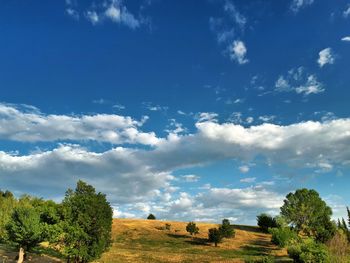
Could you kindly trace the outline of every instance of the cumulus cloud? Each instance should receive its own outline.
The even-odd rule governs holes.
[[[341,40],[343,41],[350,42],[350,36],[345,36],[347,37],[343,37]]]
[[[334,64],[335,60],[333,52],[331,48],[325,48],[319,52],[319,57],[317,61],[320,67],[322,67],[327,64]]]
[[[247,49],[244,43],[245,42],[243,42],[239,40],[235,40],[230,47],[230,58],[240,64],[245,64],[249,62],[250,61],[246,58],[247,50]]]
[[[247,165],[243,165],[239,167],[240,172],[243,173],[248,173],[250,169],[251,168]]]
[[[42,113],[37,109],[21,107],[17,105],[0,104],[0,138],[9,140],[18,141],[36,142],[41,141],[90,141],[88,140],[117,144],[130,143],[135,144],[156,145],[159,141],[154,132],[147,133],[139,131],[139,127],[147,120],[147,117],[141,120],[135,120],[129,117],[112,114],[102,114],[75,116],[63,115],[47,115]]]
[[[314,0],[292,0],[291,6],[290,7],[292,11],[296,13],[301,9],[307,6],[309,6],[313,4],[314,2]]]
[[[308,74],[303,67],[297,67],[299,68],[294,68],[288,71],[287,75],[282,75],[276,80],[275,85],[275,92],[296,92],[297,94],[301,94],[305,96],[322,93],[325,91],[324,85],[317,79],[316,75],[312,74]]]

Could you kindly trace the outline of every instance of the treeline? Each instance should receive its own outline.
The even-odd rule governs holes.
[[[257,218],[257,223],[261,230],[272,234],[272,242],[278,246],[287,248],[289,256],[296,262],[302,263],[311,262],[322,262],[326,263],[341,262],[349,262],[349,252],[350,232],[347,224],[344,219],[338,220],[338,224],[331,220],[332,211],[330,207],[323,201],[315,190],[304,189],[300,189],[287,195],[283,205],[280,210],[280,215],[273,217],[267,214],[260,214]],[[347,208],[348,216],[348,222],[350,225],[350,212]]]
[[[0,191],[0,242],[9,244],[18,248],[18,262],[23,262],[27,251],[30,251],[40,243],[44,241],[49,242],[50,246],[56,250],[67,259],[67,262],[82,263],[89,262],[100,257],[103,252],[110,246],[111,242],[112,219],[113,211],[104,194],[96,192],[94,188],[82,181],[78,181],[75,190],[68,189],[64,199],[61,203],[25,195],[18,199],[9,191],[4,192]]]

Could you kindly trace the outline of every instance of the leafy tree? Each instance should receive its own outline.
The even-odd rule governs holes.
[[[186,227],[186,231],[190,233],[191,237],[193,234],[197,234],[199,233],[199,229],[194,222],[189,222]]]
[[[348,221],[349,226],[350,224],[350,211],[348,207],[347,207]]]
[[[284,201],[284,204],[281,208],[281,214],[287,221],[287,223],[291,224],[295,228],[298,233],[303,233],[309,236],[313,236],[318,240],[324,242],[331,238],[335,233],[335,225],[331,221],[332,210],[320,197],[318,193],[314,190],[303,189],[299,189],[293,193],[289,193]]]
[[[8,191],[4,192],[0,191],[0,238],[0,242],[3,242],[7,240],[7,235],[6,226],[10,220],[13,211],[17,204],[17,200],[13,197],[12,193]]]
[[[231,225],[229,220],[227,219],[223,219],[222,224],[219,228],[219,230],[221,233],[223,238],[230,238],[235,236],[235,231],[233,227],[233,225]]]
[[[147,219],[150,220],[155,220],[156,218],[152,213],[148,215]]]
[[[25,251],[29,250],[35,246],[42,241],[42,225],[40,222],[40,216],[38,212],[32,207],[19,206],[15,208],[12,215],[10,220],[6,227],[8,235],[9,240],[19,246],[19,250],[18,263],[23,262],[24,256]]]
[[[68,189],[64,200],[62,204],[64,223],[63,221],[64,238],[63,236],[64,251],[70,262],[88,262],[98,258],[110,246],[111,240],[112,216],[112,209],[110,205],[107,201],[105,195],[101,193],[96,193],[94,188],[82,181],[78,181],[75,191]]]
[[[209,242],[211,242],[215,244],[215,247],[217,247],[217,244],[221,242],[223,237],[221,231],[217,228],[212,228],[208,230],[208,236]]]
[[[273,228],[277,227],[277,223],[275,219],[271,216],[267,214],[263,213],[257,216],[257,223],[259,227],[260,227],[262,231],[267,233],[269,228]]]

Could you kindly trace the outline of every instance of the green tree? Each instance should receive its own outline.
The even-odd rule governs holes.
[[[261,229],[262,231],[267,233],[269,228],[273,228],[277,227],[277,223],[275,219],[271,216],[267,214],[263,213],[257,216],[257,224]]]
[[[350,211],[348,207],[347,207],[348,221],[349,226],[350,224]]]
[[[223,219],[222,224],[223,225],[219,226],[219,231],[220,231],[223,238],[230,238],[235,236],[235,231],[233,227],[233,225],[231,225],[229,220],[227,219]]]
[[[194,222],[189,222],[186,227],[186,231],[190,233],[191,237],[193,234],[197,234],[199,233],[199,229]]]
[[[298,233],[302,233],[315,238],[320,241],[325,242],[335,234],[336,227],[331,221],[332,210],[320,197],[318,193],[314,190],[303,189],[295,190],[295,193],[289,193],[284,201],[284,204],[281,208],[281,214],[287,221],[290,224],[295,228]]]
[[[8,191],[4,192],[0,191],[0,238],[0,242],[3,242],[7,240],[7,235],[6,226],[8,223],[10,219],[14,209],[15,208],[17,204],[17,200],[13,197],[12,193]]]
[[[113,213],[110,205],[107,201],[105,195],[101,193],[96,193],[94,188],[82,181],[78,181],[75,191],[69,189],[62,204],[64,223],[63,221],[64,238],[63,236],[64,251],[70,262],[88,262],[100,257],[103,252],[110,246],[111,240],[112,216]]]
[[[148,215],[147,219],[150,220],[155,220],[156,218],[152,213]]]
[[[208,230],[208,238],[209,242],[211,242],[215,244],[215,247],[217,247],[217,244],[221,242],[223,237],[221,231],[217,228],[212,228]]]
[[[10,220],[6,227],[9,240],[18,246],[19,250],[18,263],[23,262],[24,256],[25,251],[29,250],[34,247],[40,242],[42,241],[42,225],[40,221],[40,216],[38,212],[32,207],[19,206],[15,208],[12,215]]]

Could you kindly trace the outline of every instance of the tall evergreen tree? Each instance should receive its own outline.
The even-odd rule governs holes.
[[[112,218],[112,209],[110,205],[107,201],[105,195],[101,193],[96,193],[94,188],[82,181],[78,181],[75,191],[69,189],[66,193],[63,203],[64,229],[64,241],[65,248],[64,250],[69,262],[81,262],[83,263],[91,261],[100,257],[103,252],[110,246],[111,240]]]

